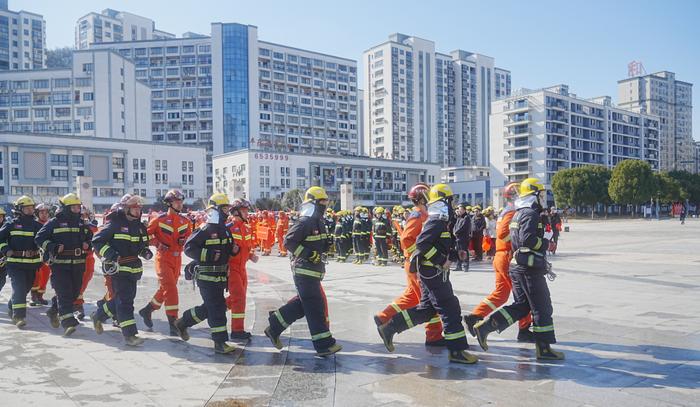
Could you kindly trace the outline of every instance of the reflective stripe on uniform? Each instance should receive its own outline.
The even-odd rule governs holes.
[[[232,313],[231,316],[232,319],[244,319],[245,317],[245,313]]]
[[[163,304],[162,303],[158,301],[154,298],[152,298],[151,301],[151,303],[159,307]]]
[[[519,227],[519,223],[516,221],[514,221],[509,224],[509,229],[517,229]]]
[[[74,314],[70,313],[68,314],[64,314],[59,316],[59,321],[62,321],[70,318],[74,318]]]
[[[392,308],[396,311],[397,311],[397,313],[401,312],[402,310],[399,306],[399,305],[395,303],[392,303],[390,304]]]
[[[205,248],[203,248],[200,253],[200,261],[202,262],[206,261],[207,251],[207,249]]]
[[[438,316],[436,316],[429,320],[427,324],[429,325],[434,324],[440,323],[441,322],[441,318]]]
[[[178,310],[179,308],[180,307],[176,304],[174,305],[167,305],[163,308],[167,311],[170,310]]]
[[[209,245],[215,245],[222,244],[222,239],[207,239],[204,244],[208,246]]]
[[[402,310],[401,312],[402,316],[403,316],[408,328],[412,328],[414,325],[414,324],[411,319],[410,316],[406,310]]]
[[[190,314],[192,318],[195,322],[196,323],[198,323],[203,322],[197,316],[194,308],[193,307],[190,311]]]
[[[184,224],[180,226],[179,226],[177,230],[179,231],[177,232],[182,232],[188,229],[188,224]]]
[[[293,269],[295,274],[296,274],[319,278],[319,279],[323,277],[324,273],[312,270],[297,267]]]
[[[543,242],[543,240],[542,239],[538,237],[537,239],[537,243],[534,245],[533,250],[537,250],[542,246]]]
[[[233,238],[238,240],[242,240],[244,238],[239,234],[232,234],[232,236]]]
[[[284,319],[280,311],[278,310],[277,309],[274,313],[278,321],[282,326],[283,328],[287,328],[289,325]]]
[[[55,234],[59,233],[80,232],[80,228],[67,227],[63,227],[61,228],[57,228],[53,229],[53,233]]]
[[[125,240],[133,242],[138,242],[142,240],[142,236],[133,236],[126,234],[114,234],[113,238],[117,240]]]
[[[497,308],[490,300],[486,299],[484,299],[483,302],[484,303],[489,306],[492,310],[493,311],[497,310],[498,306]]]
[[[161,223],[159,222],[158,226],[163,229],[172,233],[174,232],[174,229],[170,226],[164,223]]]
[[[120,328],[124,328],[133,325],[137,324],[136,323],[135,319],[130,319],[132,320],[121,321],[119,324]]]
[[[198,280],[217,283],[220,282],[225,282],[227,281],[227,277],[223,276],[211,276],[200,274],[197,277]]]
[[[451,333],[446,333],[444,334],[444,338],[447,340],[454,340],[466,337],[466,334],[464,330],[460,330],[462,331]]]
[[[143,272],[143,268],[141,267],[132,267],[120,265],[118,268],[118,271],[121,272],[133,273],[134,274]]]
[[[8,245],[7,243],[0,243],[0,250]]]
[[[21,303],[17,304],[13,303],[12,305],[12,309],[20,309],[27,308],[27,304],[25,303]]]
[[[548,332],[553,332],[554,330],[554,329],[553,325],[549,325],[547,326],[540,327],[538,326],[533,326],[533,332],[541,333]]]
[[[84,259],[56,259],[52,261],[55,264],[83,264],[87,261]]]
[[[513,324],[513,320],[509,313],[503,308],[502,307],[499,311],[506,320],[509,326]]]
[[[293,252],[295,256],[299,256],[300,254],[304,249],[305,248],[301,245],[299,245]]]
[[[107,250],[109,250],[111,247],[107,244],[105,244],[99,251],[98,253],[100,257],[104,257],[105,254]]]
[[[431,247],[431,249],[423,256],[427,259],[428,259],[432,258],[437,252],[437,250],[435,247]]]
[[[41,259],[39,257],[35,258],[20,258],[8,257],[6,261],[9,263],[30,263],[28,264],[40,263]]]
[[[107,315],[111,318],[113,318],[114,317],[112,313],[110,311],[107,305],[107,303],[104,303],[102,308],[106,315]]]
[[[322,234],[314,235],[307,236],[304,240],[305,241],[317,241],[321,240],[326,239],[328,238],[327,234],[323,233]]]
[[[210,328],[210,332],[213,333],[225,332],[227,331],[227,327],[225,324],[224,326],[212,327]]]
[[[451,236],[450,232],[449,231],[447,232],[441,232],[440,237],[443,238],[450,238]]]
[[[13,230],[11,231],[10,232],[10,236],[25,236],[32,237],[34,236],[34,232],[28,231],[23,231]]]
[[[416,245],[415,243],[413,244],[406,249],[406,250],[409,254],[414,252],[416,249]]]
[[[331,333],[330,331],[326,331],[315,335],[312,335],[311,340],[314,341],[320,340],[326,338],[331,337]]]

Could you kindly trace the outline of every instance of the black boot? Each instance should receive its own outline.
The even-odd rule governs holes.
[[[153,309],[151,306],[150,301],[146,306],[139,310],[139,314],[143,319],[145,325],[150,329],[152,329],[153,325],[152,316]]]
[[[50,321],[50,325],[54,328],[59,328],[60,326],[60,322],[58,316],[58,310],[52,307],[46,313]]]
[[[496,321],[491,318],[483,320],[475,324],[474,327],[477,339],[481,347],[484,351],[488,350],[487,338],[490,333],[499,330]]]
[[[31,298],[29,304],[31,306],[38,306],[40,305],[38,297],[39,292],[35,290],[31,290]]]
[[[43,293],[39,292],[37,292],[37,301],[39,305],[43,305],[45,306],[49,304],[49,302],[43,298]]]
[[[250,340],[251,336],[253,335],[249,332],[245,331],[231,331],[230,335],[230,339],[234,341],[237,340]]]
[[[566,358],[562,352],[558,352],[551,349],[550,344],[542,342],[537,342],[536,344],[537,360],[563,360]]]
[[[474,325],[479,322],[483,320],[484,319],[474,314],[470,314],[465,316],[464,317],[464,321],[470,334],[474,337],[476,337],[476,332],[474,328]]]
[[[222,354],[227,354],[235,351],[236,347],[225,342],[215,342],[215,346],[214,347],[215,353]]]
[[[178,329],[175,325],[176,317],[169,315],[167,315],[167,317],[169,325],[169,335],[175,337],[180,336],[179,330]]]
[[[536,342],[535,338],[534,333],[527,328],[523,329],[520,329],[518,333],[517,340],[517,342],[522,343],[534,343]]]
[[[395,348],[393,342],[393,337],[396,333],[394,329],[392,329],[389,323],[376,327],[380,336],[381,337],[386,348],[390,352],[394,352]]]
[[[85,317],[84,305],[83,307],[82,303],[81,305],[74,305],[74,312],[75,316],[78,320],[83,321]]]
[[[187,331],[187,327],[186,327],[182,318],[181,318],[174,320],[174,326],[177,330],[180,337],[183,341],[187,341],[191,338],[190,337]]]

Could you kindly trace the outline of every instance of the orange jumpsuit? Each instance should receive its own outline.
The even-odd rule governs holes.
[[[401,234],[400,240],[405,259],[404,268],[407,278],[407,286],[401,296],[398,297],[381,312],[377,315],[383,324],[389,321],[393,316],[419,304],[421,295],[421,290],[420,281],[417,274],[410,272],[410,259],[412,254],[416,249],[415,243],[422,229],[423,224],[428,216],[426,211],[414,209],[411,213]],[[435,315],[426,325],[426,341],[433,342],[443,338],[442,331],[442,323],[439,316]]]
[[[233,222],[227,225],[235,242],[239,247],[239,253],[235,256],[230,257],[228,261],[229,270],[228,281],[228,287],[229,295],[226,300],[227,305],[231,313],[231,328],[232,332],[240,332],[244,331],[244,323],[246,303],[247,283],[248,285],[246,262],[255,254],[252,237],[252,232],[248,223],[236,218]]]
[[[287,255],[287,250],[284,244],[284,238],[288,230],[289,226],[289,218],[285,212],[279,211],[279,220],[277,224],[276,230],[276,234],[278,245],[280,255],[285,256]]]
[[[171,213],[170,211],[150,220],[148,228],[150,244],[156,247],[155,262],[155,269],[159,282],[159,287],[151,300],[151,306],[154,311],[164,305],[166,315],[177,318],[179,301],[177,284],[181,271],[181,258],[185,242],[192,232],[192,224],[188,218],[178,213]]]
[[[30,291],[43,295],[46,291],[47,284],[50,278],[51,272],[50,266],[46,263],[42,263],[40,267],[37,271],[33,284]],[[45,224],[46,222],[39,221],[40,223]]]
[[[95,259],[92,248],[86,251],[86,265],[84,275],[83,273],[82,283],[79,295],[73,304],[79,306],[84,304],[84,293],[92,278],[94,274]],[[93,235],[97,233],[98,229],[97,227],[91,224],[87,224]]]
[[[276,223],[274,213],[270,213],[265,221],[268,228],[268,232],[265,241],[265,253],[270,254],[274,245],[275,241]]]
[[[474,308],[471,314],[484,318],[504,304],[508,301],[512,288],[512,282],[509,275],[509,267],[512,257],[512,250],[510,240],[510,231],[509,227],[516,210],[512,208],[507,208],[501,216],[497,224],[496,233],[496,253],[493,261],[493,265],[495,273],[495,290]],[[528,329],[532,321],[531,314],[529,314],[518,322],[520,329]]]
[[[255,251],[259,246],[259,242],[257,234],[257,227],[258,221],[257,216],[254,214],[250,216],[249,220],[249,224],[251,231],[252,235],[252,239],[253,251]]]

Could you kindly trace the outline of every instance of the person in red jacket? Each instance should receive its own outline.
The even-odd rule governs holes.
[[[288,230],[289,226],[289,217],[285,211],[279,211],[279,219],[276,228],[276,235],[278,244],[279,252],[279,257],[287,257],[287,250],[284,244],[284,238]]]
[[[166,213],[153,217],[148,225],[149,244],[156,247],[155,262],[155,269],[159,283],[159,287],[150,302],[138,312],[143,319],[145,325],[149,328],[153,328],[152,312],[159,309],[164,304],[165,311],[170,327],[170,336],[179,336],[178,332],[173,323],[178,318],[179,298],[177,284],[181,272],[182,254],[186,240],[192,233],[192,225],[190,220],[180,213],[183,207],[185,197],[181,191],[174,189],[166,193],[163,202],[169,209]]]
[[[86,251],[86,257],[85,270],[82,279],[82,283],[79,295],[74,302],[74,311],[78,320],[83,320],[85,316],[84,307],[84,294],[94,274],[95,261],[93,247],[89,247]],[[97,222],[93,219],[91,219],[91,214],[85,206],[81,206],[81,216],[83,221],[87,226],[93,235],[98,232]]]
[[[231,340],[241,339],[246,340],[250,339],[251,333],[244,330],[247,286],[248,282],[246,264],[248,260],[257,262],[258,258],[254,249],[251,229],[248,223],[248,211],[251,205],[246,199],[237,199],[232,202],[231,213],[234,219],[227,226],[235,243],[239,248],[239,252],[237,256],[230,257],[228,263],[229,268],[228,285],[229,295],[226,300],[227,305],[231,313]]]
[[[408,196],[415,206],[408,219],[400,237],[400,241],[404,256],[404,268],[407,278],[407,286],[401,295],[373,318],[378,327],[391,320],[393,316],[418,305],[421,297],[421,285],[417,273],[410,272],[410,259],[416,248],[416,241],[422,230],[423,224],[428,217],[427,206],[429,186],[420,182],[409,190]],[[425,345],[430,346],[446,346],[442,331],[442,323],[440,317],[436,314],[426,325],[426,336]]]
[[[47,285],[51,275],[51,269],[47,263],[42,263],[36,274],[34,282],[31,289],[31,299],[30,306],[48,305],[48,301],[43,298],[44,293],[45,294]],[[43,225],[47,223],[50,217],[48,204],[41,203],[36,206],[35,213],[38,222]]]
[[[470,314],[463,318],[471,335],[475,337],[474,325],[507,302],[510,297],[512,289],[512,283],[509,273],[510,264],[512,257],[512,250],[510,240],[510,225],[515,212],[514,202],[518,197],[519,183],[509,183],[504,190],[504,197],[506,201],[506,206],[499,216],[496,233],[496,252],[493,262],[493,266],[495,273],[495,289],[473,309]],[[532,320],[530,313],[526,316],[519,320],[519,332],[517,338],[518,342],[534,343],[533,332],[529,330]]]

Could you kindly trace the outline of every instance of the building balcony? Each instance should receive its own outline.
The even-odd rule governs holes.
[[[523,155],[505,156],[504,162],[507,164],[523,163],[527,163],[530,160],[531,156],[530,154],[527,154]]]
[[[504,144],[504,151],[508,152],[520,150],[526,150],[530,148],[532,144],[528,141],[525,142],[507,143]]]
[[[504,136],[506,139],[510,139],[520,137],[526,137],[532,135],[530,126],[525,130],[519,130],[517,133],[513,131],[508,131],[504,132]]]
[[[531,120],[530,116],[526,116],[524,117],[516,117],[508,118],[503,121],[504,126],[509,127],[519,125],[525,125],[529,124]]]
[[[527,175],[530,173],[531,167],[524,167],[520,168],[515,168],[511,169],[509,168],[505,169],[504,174],[507,175]]]

